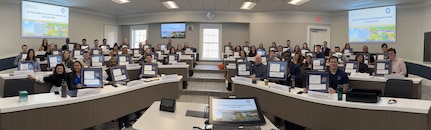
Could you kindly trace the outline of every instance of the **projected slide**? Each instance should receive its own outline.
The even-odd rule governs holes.
[[[365,9],[359,10],[349,11],[349,31],[348,29],[349,37],[349,42],[352,43],[396,43],[396,6],[388,6],[386,7],[382,7]]]
[[[69,20],[69,8],[65,7],[57,6],[26,1],[22,1],[22,37],[29,38],[67,38],[69,34],[68,30],[69,26],[68,24]]]

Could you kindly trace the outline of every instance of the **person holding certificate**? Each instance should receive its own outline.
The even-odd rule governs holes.
[[[52,75],[50,75],[47,77],[36,77],[33,75],[28,75],[28,79],[34,80],[35,81],[39,83],[51,82],[52,84],[52,86],[50,90],[51,94],[53,92],[59,92],[60,90],[61,85],[63,80],[66,81],[67,81],[67,75],[65,71],[65,66],[62,64],[57,64],[55,68],[55,70]]]
[[[262,59],[261,55],[256,55],[255,58],[255,62],[253,66],[252,67],[252,76],[251,74],[250,78],[255,79],[257,78],[258,79],[262,80],[266,78],[267,73],[267,69],[266,65],[262,64]]]
[[[145,63],[152,63],[153,59],[153,58],[151,54],[147,54],[145,59],[144,62]],[[142,74],[141,70],[140,73],[138,76],[140,76],[137,78],[155,78],[153,77],[149,77]],[[153,68],[147,68],[147,65],[143,65],[140,67],[144,67],[145,71],[153,71],[152,69]],[[158,78],[160,77],[160,74],[156,74],[156,75],[155,77]],[[156,71],[154,71],[154,72],[158,72]],[[142,71],[142,68],[141,69]]]
[[[334,56],[331,56],[329,60],[329,83],[328,92],[332,94],[333,93],[337,93],[337,91],[336,90],[338,85],[342,85],[343,89],[343,92],[345,92],[348,90],[349,86],[349,79],[346,73],[338,68],[338,58]]]
[[[74,90],[83,88],[83,87],[80,81],[81,81],[81,71],[83,67],[83,66],[80,61],[75,61],[73,64],[73,71],[69,74],[69,78],[68,83],[69,90]]]

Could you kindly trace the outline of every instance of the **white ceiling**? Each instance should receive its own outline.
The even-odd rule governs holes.
[[[226,11],[249,12],[257,12],[280,11],[301,11],[324,12],[337,12],[347,10],[389,5],[398,5],[415,4],[419,5],[429,0],[312,0],[300,6],[289,5],[286,2],[291,0],[260,0],[256,6],[251,10],[239,10],[243,0],[176,0],[176,2],[180,8],[174,10],[170,10],[164,7],[159,0],[130,0],[130,3],[122,4],[121,5],[116,3],[111,0],[30,0],[33,1],[71,7],[79,9],[83,9],[117,16],[122,15],[158,12],[181,11],[191,11],[200,10],[209,11],[207,10],[216,11]],[[0,0],[0,2],[20,2],[20,0]]]

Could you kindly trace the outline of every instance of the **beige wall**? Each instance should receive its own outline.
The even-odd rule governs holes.
[[[5,58],[9,56],[15,56],[20,50],[20,45],[26,44],[29,48],[38,49],[41,44],[42,39],[26,38],[21,38],[21,8],[19,3],[6,3],[0,2],[0,16],[3,18],[0,22],[0,34],[2,41],[2,47],[0,50],[0,58]],[[93,43],[93,39],[103,39],[104,35],[104,25],[117,25],[115,17],[101,14],[92,14],[89,12],[84,11],[71,8],[69,18],[69,36],[72,42],[81,42],[81,38],[86,38],[88,43]],[[65,39],[48,39],[49,43],[55,43],[61,45],[65,44]]]

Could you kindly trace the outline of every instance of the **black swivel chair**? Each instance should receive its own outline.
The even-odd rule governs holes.
[[[10,80],[6,80],[4,84],[4,88],[3,97],[8,97],[17,96],[20,94],[17,92],[22,91],[27,91],[29,95],[34,93],[34,85],[32,80],[28,79],[8,79]]]
[[[388,79],[386,83],[384,94],[383,96],[386,97],[406,98],[412,98],[413,85],[413,81],[412,80],[396,79]]]

